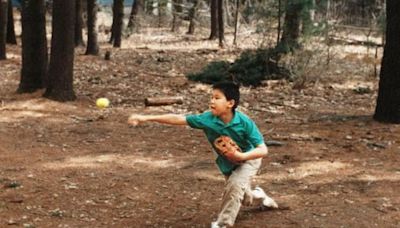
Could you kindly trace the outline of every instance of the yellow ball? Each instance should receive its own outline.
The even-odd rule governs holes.
[[[110,102],[107,98],[100,98],[96,100],[96,105],[97,107],[103,109],[101,108],[105,108],[109,106]]]

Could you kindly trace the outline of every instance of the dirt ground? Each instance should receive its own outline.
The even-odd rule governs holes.
[[[213,155],[201,131],[188,128],[151,124],[130,127],[126,122],[129,113],[197,113],[207,109],[209,86],[187,81],[183,74],[201,69],[207,62],[217,59],[235,59],[240,50],[227,48],[219,51],[215,45],[207,48],[194,48],[199,44],[207,41],[183,39],[162,43],[167,46],[177,44],[192,48],[154,48],[150,41],[138,48],[113,49],[110,62],[103,59],[104,51],[111,48],[103,43],[101,56],[83,56],[84,48],[76,49],[74,85],[78,99],[74,102],[60,103],[41,98],[42,90],[31,94],[16,94],[21,66],[20,47],[8,46],[8,60],[0,62],[0,227],[208,227],[218,211],[224,182],[213,161]],[[241,109],[255,120],[266,139],[282,142],[281,146],[271,145],[256,182],[260,186],[281,205],[282,209],[262,211],[257,208],[242,208],[235,227],[400,227],[400,126],[378,123],[372,120],[375,104],[378,80],[361,71],[359,58],[338,58],[320,75],[323,79],[301,90],[292,89],[293,83],[282,81],[271,81],[258,88],[242,88]],[[185,103],[159,107],[144,107],[144,97],[183,96]],[[97,109],[94,104],[97,97],[108,97],[112,105],[104,110]]]

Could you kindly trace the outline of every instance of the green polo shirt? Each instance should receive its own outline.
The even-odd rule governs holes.
[[[230,136],[237,144],[241,148],[243,152],[247,152],[260,145],[264,143],[263,135],[262,135],[254,122],[246,115],[238,111],[235,111],[233,119],[227,124],[226,124],[216,116],[212,115],[211,111],[207,111],[201,114],[194,114],[186,115],[186,120],[189,126],[196,129],[202,129],[213,148],[215,150],[213,143],[215,139],[222,135]],[[216,162],[221,172],[225,175],[230,175],[231,173],[237,166],[229,161],[223,157],[218,155]]]

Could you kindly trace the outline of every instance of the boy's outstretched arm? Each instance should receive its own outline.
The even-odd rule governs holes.
[[[264,143],[257,146],[257,147],[252,150],[245,153],[241,153],[240,160],[246,161],[247,160],[251,160],[264,157],[268,154],[268,149],[267,147]]]
[[[185,115],[177,114],[173,114],[153,115],[146,115],[132,114],[128,119],[128,123],[135,126],[141,123],[148,122],[156,122],[165,124],[176,125],[187,125],[186,117]]]

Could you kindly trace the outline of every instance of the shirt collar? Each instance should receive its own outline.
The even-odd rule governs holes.
[[[215,116],[213,117],[215,118],[217,123],[224,126],[229,126],[234,125],[240,123],[240,119],[238,111],[236,111],[235,110],[234,115],[231,121],[227,124],[224,123],[219,117]]]

